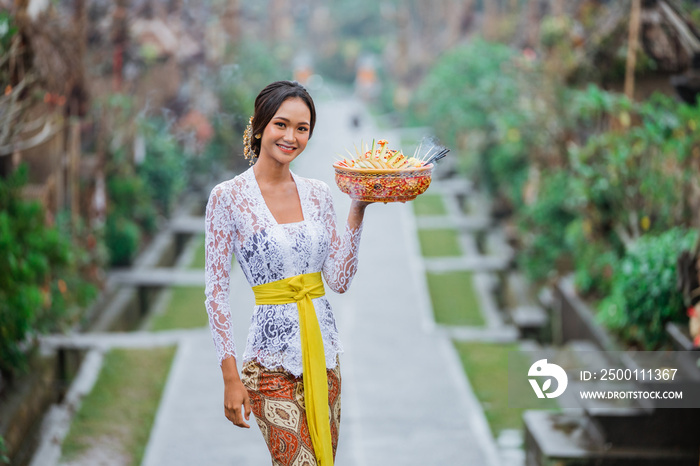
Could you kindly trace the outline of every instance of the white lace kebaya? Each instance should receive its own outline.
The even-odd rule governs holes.
[[[354,229],[347,227],[343,236],[337,235],[336,218],[329,187],[324,182],[292,175],[297,187],[303,214],[303,222],[278,224],[265,204],[252,167],[237,177],[219,184],[211,191],[206,210],[206,296],[205,305],[220,364],[226,357],[237,357],[232,328],[229,300],[229,282],[232,253],[235,257],[251,287],[302,274],[322,272],[327,287],[340,294],[347,290],[357,269],[358,253],[362,225]],[[283,368],[295,376],[302,375],[302,362],[297,303],[276,305],[256,305],[252,317],[243,362],[255,360],[268,369]],[[342,350],[332,310],[325,296],[313,300],[323,339],[327,368],[332,369],[336,364],[336,357]]]

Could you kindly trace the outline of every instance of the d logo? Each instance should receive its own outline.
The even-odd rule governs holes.
[[[566,373],[560,366],[551,363],[547,363],[547,359],[542,359],[535,362],[530,368],[528,372],[528,376],[543,377],[549,377],[543,384],[541,389],[536,379],[528,379],[538,398],[555,398],[561,395],[566,389],[568,382],[568,378]],[[552,378],[556,379],[557,383],[556,391],[549,393],[546,391],[551,387]]]

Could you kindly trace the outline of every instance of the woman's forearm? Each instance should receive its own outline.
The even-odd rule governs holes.
[[[347,225],[353,230],[359,228],[363,221],[365,209],[370,203],[361,201],[353,200],[350,208],[348,216]]]
[[[240,381],[240,376],[238,371],[235,357],[231,356],[223,360],[222,359],[221,368],[224,383],[235,382]]]

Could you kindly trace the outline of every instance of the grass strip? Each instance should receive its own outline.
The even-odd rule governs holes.
[[[476,294],[473,283],[472,273],[468,271],[455,271],[446,273],[427,272],[427,281],[436,323],[451,325],[483,326],[485,322],[480,309],[480,303]]]
[[[426,257],[449,257],[461,255],[461,250],[458,241],[457,231],[453,229],[422,229],[418,231],[418,236],[421,249],[422,255]]]
[[[106,354],[101,372],[91,393],[85,397],[76,415],[63,445],[63,455],[65,460],[74,459],[84,454],[90,456],[89,449],[119,460],[119,464],[137,465],[141,463],[163,390],[175,351],[174,347],[143,349],[115,349]]]
[[[415,215],[419,216],[440,215],[446,215],[447,211],[442,196],[438,194],[424,194],[417,197],[413,202],[413,207]]]
[[[188,268],[191,269],[205,269],[205,239],[204,235],[198,235],[198,240],[199,242],[191,263]]]
[[[154,316],[149,326],[149,330],[156,331],[178,329],[199,328],[208,325],[208,318],[204,307],[205,291],[204,287],[180,286],[178,287],[172,287],[170,300],[163,312]]]
[[[454,342],[463,366],[476,397],[480,400],[493,434],[496,438],[503,429],[523,429],[522,416],[524,410],[508,407],[508,352],[518,350],[517,345],[502,345],[490,343],[472,342]],[[524,373],[527,374],[527,366]]]
[[[510,406],[526,406],[532,398],[532,392],[522,393],[523,400],[510,400],[508,391],[509,357],[511,358],[511,371],[521,374],[525,377],[532,362],[526,354],[519,352],[518,344],[505,344],[474,342],[463,342],[455,341],[454,343],[474,393],[481,403],[493,434],[496,438],[504,429],[523,429],[522,415],[527,408],[519,408]],[[542,400],[543,409],[558,410],[558,405],[554,399]]]

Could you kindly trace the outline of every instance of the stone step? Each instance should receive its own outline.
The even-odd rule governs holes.
[[[549,318],[545,310],[538,306],[534,305],[523,305],[515,308],[510,311],[511,318],[520,331],[521,335],[525,338],[532,333],[537,334],[549,323]]]
[[[86,349],[94,348],[98,349],[121,348],[145,348],[174,345],[178,343],[184,339],[191,336],[209,332],[209,328],[196,328],[198,329],[174,330],[154,332],[139,331],[131,332],[104,332],[61,334],[44,335],[39,338],[41,346],[45,348]]]
[[[518,330],[512,326],[505,325],[497,328],[480,327],[458,326],[438,325],[439,331],[445,334],[451,339],[461,341],[474,341],[496,343],[511,343],[518,340]]]
[[[506,258],[482,256],[476,256],[472,257],[459,257],[427,258],[424,259],[426,271],[435,272],[444,272],[465,270],[470,271],[476,271],[493,272],[503,270],[508,268],[509,262]]]
[[[608,443],[599,444],[587,436],[586,429],[587,419],[583,416],[532,410],[524,412],[525,438],[526,450],[528,454],[529,464],[556,464],[564,466],[586,464],[604,466],[654,466],[658,465],[671,466],[683,466],[698,463],[697,447],[672,446],[658,446],[642,443],[635,446],[624,446]],[[639,426],[635,426],[636,419],[630,416],[630,423],[626,427],[632,437],[641,433]]]
[[[174,218],[170,223],[169,228],[171,232],[176,233],[190,233],[188,234],[204,233],[205,229],[205,216],[189,216],[185,215]]]
[[[196,270],[164,268],[139,268],[141,269],[121,270],[115,270],[109,273],[109,279],[113,284],[132,286],[159,287],[172,286],[201,286],[205,284],[205,275],[204,270]]]
[[[441,229],[454,228],[471,232],[488,229],[490,225],[490,218],[481,216],[461,216],[457,217],[446,215],[430,215],[416,217],[416,224],[419,229],[427,230],[432,229]]]

